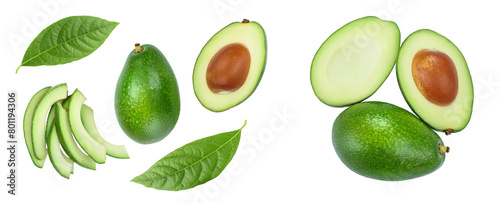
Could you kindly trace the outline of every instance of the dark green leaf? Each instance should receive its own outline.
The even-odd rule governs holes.
[[[142,185],[161,190],[168,190],[175,191],[188,189],[207,182],[218,176],[230,162],[236,151],[239,143],[242,128],[246,125],[246,120],[244,125],[240,129],[233,131],[219,134],[197,140],[187,144],[175,150],[164,157],[157,162],[142,174],[131,180]]]
[[[119,23],[105,20],[100,18],[89,16],[72,16],[60,20],[52,24],[43,30],[32,42],[25,53],[21,65],[17,68],[16,73],[21,66],[30,66],[53,65],[64,64],[81,59],[89,55],[102,45],[113,30]]]

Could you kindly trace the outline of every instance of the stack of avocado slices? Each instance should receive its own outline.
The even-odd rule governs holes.
[[[25,141],[31,158],[36,167],[42,168],[48,154],[51,163],[58,173],[65,178],[69,178],[74,171],[73,166],[75,162],[83,167],[94,170],[96,169],[96,163],[103,164],[106,160],[106,155],[118,158],[126,159],[130,157],[123,145],[114,145],[104,140],[97,129],[94,119],[93,110],[83,103],[87,99],[77,88],[72,95],[68,97],[67,85],[64,83],[53,87],[49,86],[42,89],[33,96],[28,105],[25,112],[23,126]],[[77,146],[79,145],[84,151],[84,152]]]

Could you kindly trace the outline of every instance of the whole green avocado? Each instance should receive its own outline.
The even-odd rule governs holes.
[[[144,45],[136,44],[135,48],[129,55],[117,83],[115,94],[115,110],[118,121],[123,131],[133,140],[142,144],[148,144],[157,142],[163,139],[172,131],[176,124],[180,113],[180,101],[179,90],[176,78],[170,65],[165,57],[158,48],[152,45]]]
[[[395,181],[411,179],[426,175],[438,169],[443,163],[445,159],[445,153],[449,151],[448,147],[444,146],[442,141],[438,135],[418,118],[406,110],[394,105],[382,102],[364,102],[353,105],[342,112],[335,120],[332,131],[332,137],[333,145],[337,154],[341,160],[348,168],[357,173],[366,177],[380,180]]]

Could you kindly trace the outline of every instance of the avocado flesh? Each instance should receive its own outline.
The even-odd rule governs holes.
[[[337,154],[343,163],[351,170],[359,174],[373,179],[393,181],[405,180],[419,177],[430,173],[438,169],[443,163],[445,159],[445,153],[447,149],[438,135],[424,123],[419,119],[409,112],[401,108],[391,104],[380,102],[363,102],[351,106],[342,112],[335,120],[332,131],[332,139],[333,145]]]
[[[256,89],[264,72],[265,68],[267,53],[267,44],[265,32],[261,25],[254,21],[250,22],[245,21],[243,22],[233,22],[216,33],[205,45],[201,51],[196,61],[193,73],[193,87],[197,98],[204,107],[215,112],[219,112],[227,110],[245,101]],[[248,73],[242,85],[238,88],[233,90],[214,92],[207,83],[207,69],[215,55],[222,49],[227,46],[233,44],[242,44],[247,48],[250,55],[250,64],[248,69]]]
[[[96,170],[96,163],[93,159],[83,152],[81,151],[73,137],[70,125],[69,120],[68,112],[64,109],[60,103],[56,103],[56,113],[55,124],[57,132],[58,137],[60,141],[61,145],[68,156],[75,162],[81,166],[92,170]]]
[[[137,44],[136,49],[140,50],[139,52],[133,51],[129,54],[117,83],[115,94],[115,109],[117,118],[120,126],[127,136],[138,143],[147,144],[158,142],[167,136],[174,128],[177,122],[180,112],[180,101],[179,90],[176,78],[170,65],[165,57],[158,48],[152,45],[147,45],[138,46]]]
[[[100,143],[91,137],[84,127],[82,122],[81,111],[83,104],[86,99],[82,93],[76,88],[72,95],[71,100],[69,103],[68,111],[70,127],[73,133],[75,138],[84,151],[97,163],[101,164],[105,162],[106,158],[106,150],[103,144]]]
[[[402,44],[397,63],[396,70],[399,86],[406,101],[412,110],[426,123],[434,129],[440,131],[444,131],[448,133],[461,131],[465,128],[471,118],[473,101],[473,88],[471,76],[466,62],[464,57],[458,48],[449,40],[443,36],[431,30],[423,29],[410,34],[406,40]],[[419,89],[414,80],[412,74],[412,64],[416,54],[422,50],[431,50],[446,54],[452,60],[455,67],[458,81],[458,90],[455,97],[444,105],[440,105],[429,101]]]
[[[105,146],[107,155],[117,158],[127,159],[130,157],[129,156],[124,145],[115,145],[108,142],[104,139],[102,137],[97,129],[97,127],[95,123],[93,111],[91,108],[84,104],[81,110],[82,122],[85,128],[91,137],[97,141]]]
[[[73,173],[74,163],[70,158],[66,157],[61,150],[59,141],[55,125],[53,125],[48,128],[49,133],[47,139],[47,143],[48,155],[51,162],[53,166],[60,175],[66,178],[69,178],[71,173]]]
[[[23,127],[25,143],[26,143],[29,154],[34,165],[40,168],[42,168],[44,164],[45,158],[39,159],[35,156],[33,149],[32,134],[32,127],[33,117],[35,110],[41,99],[42,99],[46,92],[47,92],[51,89],[51,85],[38,91],[32,98],[28,104],[26,108],[25,113],[23,120]]]
[[[336,107],[348,105],[362,101],[372,95],[382,84],[387,78],[395,64],[399,49],[400,39],[400,32],[398,27],[394,22],[382,20],[376,17],[368,16],[353,21],[343,26],[328,37],[318,50],[313,59],[310,72],[310,79],[313,90],[318,99],[327,105]]]
[[[39,159],[43,159],[47,156],[45,126],[46,128],[46,118],[49,111],[52,105],[58,101],[66,98],[68,93],[67,89],[67,85],[64,83],[55,86],[50,89],[43,97],[40,102],[36,107],[33,118],[32,127],[32,135],[33,149],[35,156]]]

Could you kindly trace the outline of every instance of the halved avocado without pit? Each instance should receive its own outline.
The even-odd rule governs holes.
[[[445,37],[429,29],[422,29],[410,34],[402,44],[397,63],[396,70],[399,86],[406,101],[414,112],[425,122],[434,129],[438,131],[444,131],[447,135],[453,132],[458,132],[465,128],[471,118],[473,102],[473,85],[470,73],[467,64],[463,55],[456,45]]]
[[[361,101],[369,97],[379,88],[389,75],[396,61],[398,54],[400,42],[400,32],[398,27],[393,21],[385,21],[373,16],[368,16],[353,21],[343,26],[328,37],[318,50],[314,57],[311,67],[310,76],[311,84],[315,94],[319,100],[328,105],[337,107],[350,105]]]
[[[263,74],[265,68],[267,49],[265,32],[259,23],[245,19],[241,22],[234,22],[225,27],[215,34],[206,44],[201,51],[196,61],[193,73],[193,81],[194,91],[198,99],[203,106],[211,111],[218,112],[224,111],[239,104],[248,98],[256,88]]]

